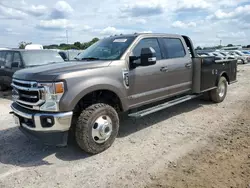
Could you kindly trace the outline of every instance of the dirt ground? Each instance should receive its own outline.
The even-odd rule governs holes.
[[[31,188],[36,187],[60,187],[64,188],[73,187],[91,188],[95,187],[106,188],[134,187],[138,188],[142,187],[151,188],[157,187],[176,188],[188,187],[192,188],[203,187],[226,188],[230,187],[241,188],[250,188],[250,65],[238,65],[238,83],[229,86],[228,94],[224,102],[215,104],[197,99],[178,105],[138,120],[128,119],[122,119],[119,135],[112,147],[106,151],[97,155],[91,156],[81,152],[74,144],[64,148],[49,147],[38,143],[34,143],[24,136],[15,125],[9,112],[10,98],[8,93],[0,93],[0,187],[6,188],[19,187]]]

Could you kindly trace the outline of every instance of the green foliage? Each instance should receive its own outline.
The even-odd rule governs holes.
[[[19,49],[25,49],[26,45],[33,44],[31,42],[27,42],[21,41],[23,42],[20,42],[18,46],[19,46]]]
[[[228,44],[227,47],[233,47],[233,44]]]
[[[201,50],[203,49],[199,46],[194,50]]]
[[[73,43],[74,44],[68,44],[62,43],[58,45],[57,44],[47,45],[49,46],[44,46],[44,49],[55,49],[68,50],[70,49],[83,50],[87,48],[99,40],[98,38],[93,38],[92,40],[88,42],[82,43],[78,41]]]
[[[220,45],[219,45],[215,48],[218,49],[220,49],[224,46]]]

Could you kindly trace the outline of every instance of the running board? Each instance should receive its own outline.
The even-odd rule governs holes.
[[[153,113],[167,108],[181,103],[198,97],[202,95],[186,95],[188,96],[181,97],[165,103],[149,108],[136,112],[132,113],[128,115],[129,117],[140,118]]]

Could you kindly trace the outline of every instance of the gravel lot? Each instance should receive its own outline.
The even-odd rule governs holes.
[[[139,120],[125,119],[122,122],[119,135],[112,147],[100,154],[93,156],[88,155],[80,151],[76,146],[72,145],[65,148],[56,148],[33,143],[24,136],[15,125],[9,112],[10,101],[8,93],[0,93],[0,187],[6,188],[15,187],[66,187],[102,187],[137,187],[215,187],[250,187],[250,86],[250,65],[239,65],[238,82],[229,87],[228,94],[224,102],[219,104],[215,104],[197,99],[178,105]]]

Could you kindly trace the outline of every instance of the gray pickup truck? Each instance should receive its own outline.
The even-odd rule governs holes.
[[[110,147],[118,134],[119,126],[119,115],[124,113],[131,117],[139,118],[202,95],[216,103],[222,102],[226,96],[228,84],[236,83],[237,60],[216,60],[216,57],[200,57],[196,54],[192,42],[187,36],[164,34],[132,34],[126,35],[112,36],[101,40],[92,45],[77,57],[75,61],[49,65],[17,71],[14,75],[12,80],[13,94],[13,102],[11,106],[13,115],[16,123],[25,134],[34,139],[41,140],[46,144],[51,144],[61,146],[67,146],[69,133],[73,133],[76,142],[83,151],[93,154],[99,153]]]

